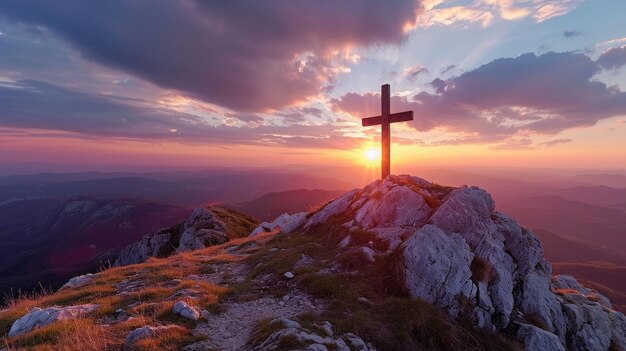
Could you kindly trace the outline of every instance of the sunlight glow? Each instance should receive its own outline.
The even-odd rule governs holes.
[[[364,155],[367,162],[368,163],[372,163],[372,164],[380,160],[381,151],[378,149],[373,148],[369,148],[364,151]]]

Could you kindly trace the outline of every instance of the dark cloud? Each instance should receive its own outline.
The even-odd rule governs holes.
[[[313,107],[305,107],[300,110],[305,114],[312,115],[318,117],[322,117],[324,111],[321,109]]]
[[[567,30],[563,32],[563,36],[567,38],[571,38],[578,37],[582,35],[582,32],[577,30]]]
[[[178,141],[186,143],[198,143],[264,145],[275,145],[318,148],[353,147],[358,139],[345,137],[339,125],[329,123],[314,125],[294,124],[282,126],[272,126],[260,125],[252,127],[237,127],[222,125],[212,125],[205,119],[192,115],[155,107],[148,102],[137,99],[128,99],[105,95],[88,94],[37,81],[30,80],[0,84],[0,127],[9,128],[19,128],[27,130],[58,131],[76,133],[77,137],[95,137],[129,139],[152,142],[159,141]],[[255,120],[253,115],[246,117],[240,115],[232,118]],[[31,136],[36,136],[41,133],[35,133]]]
[[[525,54],[515,58],[498,59],[448,80],[436,79],[431,84],[435,89],[435,93],[421,92],[410,98],[397,96],[392,98],[392,109],[401,110],[410,109],[415,111],[415,121],[411,122],[417,130],[426,131],[438,127],[460,134],[459,139],[445,141],[449,143],[473,143],[477,142],[492,143],[527,133],[554,134],[570,128],[591,126],[600,120],[626,114],[626,94],[617,87],[609,87],[593,77],[605,68],[614,68],[622,65],[622,48],[606,51],[596,62],[584,54],[551,52],[541,55]],[[366,116],[379,111],[379,96],[375,94],[358,94],[350,93],[330,102],[334,110],[347,112],[355,116]]]
[[[622,45],[624,46],[609,49],[601,54],[597,61],[601,66],[607,69],[616,69],[626,65],[626,45]]]
[[[127,1],[117,0],[90,2],[75,0],[51,0],[44,2],[32,0],[0,1],[0,13],[12,20],[32,25],[46,27],[76,47],[84,57],[113,68],[120,69],[169,89],[175,89],[212,103],[247,112],[278,108],[300,101],[321,91],[334,79],[337,71],[333,69],[343,58],[332,54],[342,48],[385,43],[398,43],[405,38],[404,24],[415,21],[420,2],[413,0],[402,0],[391,2],[376,0],[345,0],[338,4],[332,1],[304,0],[283,1],[279,0],[206,1],[178,0],[143,0]]]

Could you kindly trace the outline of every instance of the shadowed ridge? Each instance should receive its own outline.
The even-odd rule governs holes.
[[[115,262],[116,267],[143,262],[150,257],[166,257],[176,252],[181,252],[193,250],[224,243],[230,240],[247,236],[259,223],[256,219],[231,209],[213,206],[208,206],[195,209],[187,220],[172,227],[162,229],[155,233],[144,236],[141,240],[124,248]]]

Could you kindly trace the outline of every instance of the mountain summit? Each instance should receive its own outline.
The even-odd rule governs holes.
[[[626,316],[613,310],[607,298],[581,285],[572,276],[552,276],[550,264],[544,259],[541,244],[533,233],[497,210],[489,193],[476,187],[447,188],[412,176],[392,176],[346,193],[313,212],[282,215],[272,222],[263,222],[252,231],[252,220],[235,212],[211,207],[197,209],[186,222],[146,237],[123,252],[117,267],[92,275],[74,278],[60,291],[49,296],[13,302],[12,308],[0,311],[0,332],[9,332],[8,345],[49,346],[69,341],[68,331],[79,323],[84,334],[108,336],[98,347],[111,350],[124,345],[137,349],[230,350],[464,350],[469,349],[520,350],[626,350]]]

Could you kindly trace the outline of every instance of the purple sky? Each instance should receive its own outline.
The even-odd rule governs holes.
[[[411,162],[411,155],[435,154],[439,163],[458,163],[462,154],[480,154],[467,162],[498,163],[501,159],[513,165],[570,167],[581,162],[593,167],[618,167],[626,162],[626,27],[623,20],[626,1],[538,0],[411,1],[347,0],[336,2],[311,0],[277,1],[191,1],[149,0],[92,2],[19,0],[0,2],[0,162],[54,162],[63,160],[130,163],[193,164],[284,164],[296,162],[321,163],[323,158],[340,162],[355,155],[352,151],[370,147],[377,141],[377,130],[360,128],[360,117],[378,114],[380,84],[392,84],[392,111],[414,110],[415,121],[393,129],[400,162]],[[259,155],[272,154],[261,162]]]

